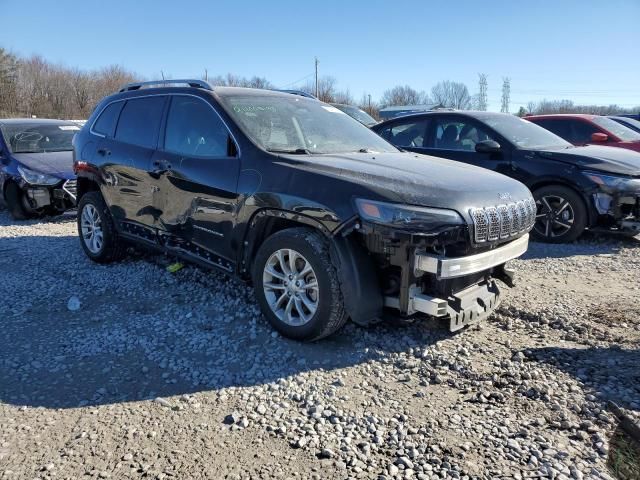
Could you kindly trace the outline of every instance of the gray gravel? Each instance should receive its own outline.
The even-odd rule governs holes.
[[[337,478],[421,479],[444,478],[610,478],[606,466],[610,435],[617,425],[605,405],[612,400],[633,416],[640,412],[640,306],[637,301],[640,282],[640,242],[612,237],[599,240],[594,237],[567,246],[532,245],[525,259],[514,262],[520,275],[519,285],[506,293],[499,311],[479,326],[453,335],[437,322],[425,321],[406,326],[379,325],[367,331],[350,324],[335,337],[313,344],[301,344],[278,337],[260,315],[250,287],[222,275],[187,266],[173,275],[165,271],[165,257],[135,254],[119,264],[100,266],[87,261],[80,248],[72,215],[49,221],[15,223],[0,211],[0,312],[3,334],[0,338],[0,479],[37,478]]]

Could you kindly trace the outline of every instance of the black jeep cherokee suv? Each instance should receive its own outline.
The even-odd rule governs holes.
[[[490,315],[500,300],[496,278],[510,284],[513,276],[504,263],[524,253],[535,217],[535,204],[528,189],[519,182],[488,170],[440,159],[402,152],[336,108],[308,98],[266,90],[224,87],[213,88],[203,81],[186,80],[159,83],[130,84],[101,102],[74,141],[79,203],[78,228],[81,244],[88,257],[97,262],[110,262],[121,256],[125,242],[149,245],[196,263],[252,280],[261,309],[276,329],[290,338],[316,340],[338,330],[348,318],[363,326],[382,318],[385,311],[405,317],[421,313],[449,320],[452,331]]]

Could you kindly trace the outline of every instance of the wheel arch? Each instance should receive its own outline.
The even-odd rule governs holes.
[[[91,191],[100,191],[100,187],[98,182],[94,178],[90,177],[82,176],[77,176],[77,196],[76,201],[78,204],[83,195]]]
[[[587,226],[590,227],[596,224],[598,215],[593,204],[592,200],[585,192],[570,181],[560,178],[544,178],[542,179],[538,179],[527,185],[532,193],[541,188],[551,186],[559,186],[567,188],[571,190],[582,199],[588,215],[587,222]]]
[[[374,262],[364,247],[358,241],[354,232],[343,235],[341,230],[332,233],[319,221],[310,217],[272,209],[265,209],[255,213],[250,222],[243,242],[239,265],[239,274],[245,278],[250,278],[251,272],[256,254],[262,242],[275,233],[288,228],[305,227],[318,231],[329,241],[332,264],[336,267],[347,313],[354,323],[364,326],[374,323],[382,317],[383,299]]]

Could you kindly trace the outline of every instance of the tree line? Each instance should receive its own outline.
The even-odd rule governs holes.
[[[141,76],[118,65],[112,65],[96,70],[85,70],[52,63],[37,55],[24,58],[14,55],[0,47],[0,117],[40,117],[74,119],[86,119],[100,99],[118,90],[125,83],[144,80]],[[436,83],[429,92],[417,90],[408,85],[399,85],[384,91],[380,99],[376,100],[365,94],[357,101],[347,89],[339,89],[337,80],[331,76],[323,76],[318,79],[316,93],[316,81],[309,81],[298,89],[316,95],[323,102],[356,105],[377,118],[379,109],[389,106],[427,104],[463,110],[487,110],[487,76],[479,73],[478,92],[472,95],[464,83],[447,80]],[[540,102],[530,102],[526,108],[521,107],[517,114],[536,113],[594,113],[599,114],[630,113],[639,109],[626,109],[616,106],[576,105],[569,100],[544,100]],[[248,78],[231,74],[210,76],[206,73],[201,77],[213,85],[261,88],[275,88],[274,84],[264,77],[255,76]],[[502,111],[509,112],[510,79],[504,78],[502,88]]]

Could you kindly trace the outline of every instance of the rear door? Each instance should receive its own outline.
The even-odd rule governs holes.
[[[215,262],[221,260],[222,266],[227,267],[234,263],[234,257],[231,249],[230,234],[233,227],[238,200],[237,185],[240,168],[238,149],[221,117],[210,103],[200,97],[189,95],[172,95],[166,118],[163,140],[159,149],[154,155],[150,169],[151,175],[157,179],[159,191],[155,198],[154,209],[159,212],[159,228],[177,239],[186,240],[218,257]]]
[[[157,221],[158,213],[153,207],[153,199],[156,187],[148,172],[151,160],[158,143],[159,132],[167,97],[155,95],[126,100],[119,114],[116,128],[113,137],[106,135],[99,144],[96,154],[102,169],[106,184],[103,190],[105,198],[113,216],[122,228],[131,233],[140,234],[136,227],[153,227]]]

